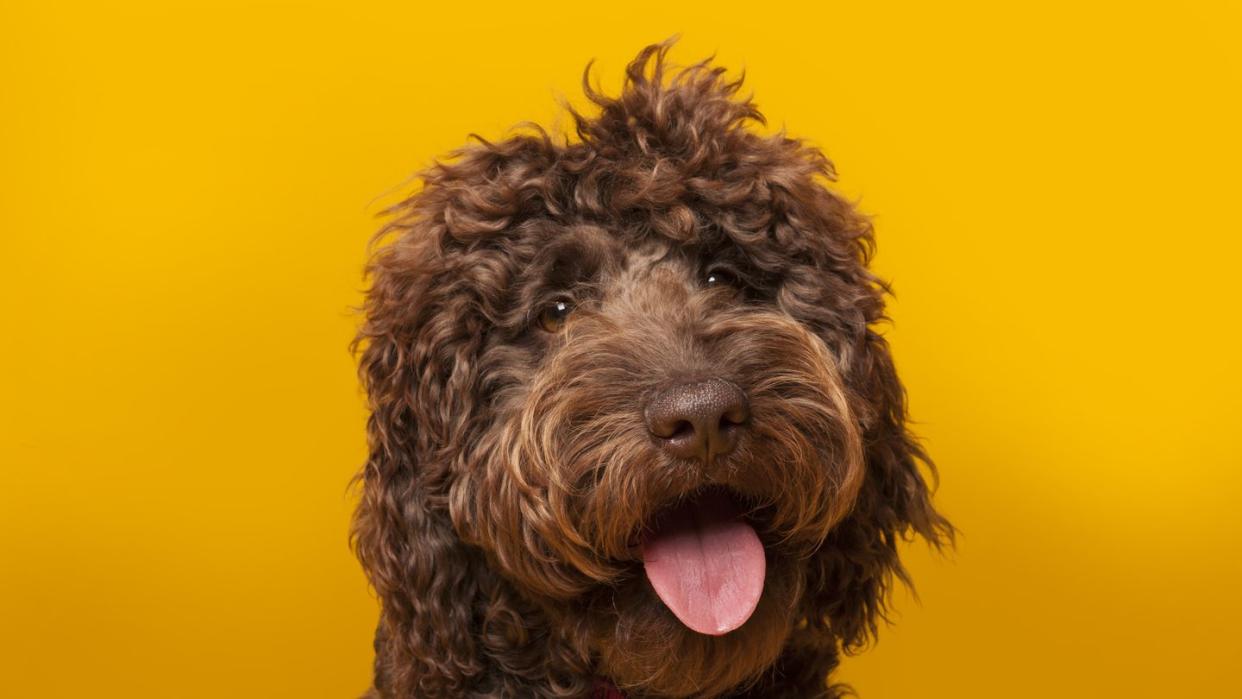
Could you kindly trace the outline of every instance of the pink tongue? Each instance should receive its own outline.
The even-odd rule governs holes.
[[[659,597],[680,621],[694,631],[709,635],[723,635],[741,626],[750,617],[757,605],[763,589],[766,569],[765,552],[755,531],[741,516],[731,499],[724,493],[710,493],[673,510],[643,542],[642,549],[646,574]]]

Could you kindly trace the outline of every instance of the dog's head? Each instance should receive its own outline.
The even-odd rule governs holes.
[[[912,530],[936,542],[951,530],[933,509],[918,464],[927,460],[904,426],[903,395],[885,342],[870,326],[882,318],[884,285],[866,269],[872,237],[868,222],[825,186],[833,170],[821,153],[783,135],[762,136],[745,127],[761,116],[719,69],[701,63],[666,78],[662,45],[646,48],[630,66],[619,98],[587,92],[602,113],[592,119],[575,113],[579,140],[558,145],[541,132],[469,147],[425,173],[423,189],[396,208],[372,265],[360,364],[372,406],[371,445],[355,527],[356,548],[384,606],[377,638],[377,687],[391,696],[581,696],[598,675],[645,696],[709,696],[780,673],[826,672],[839,644],[856,645],[873,633],[891,575],[902,575],[895,541]]]

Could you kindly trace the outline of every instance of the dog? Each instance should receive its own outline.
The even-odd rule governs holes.
[[[820,151],[788,136],[758,133],[764,116],[711,59],[675,70],[667,42],[646,47],[627,67],[623,89],[613,98],[583,82],[596,116],[569,109],[577,138],[554,139],[536,126],[495,143],[480,138],[424,171],[420,190],[392,208],[371,252],[363,322],[354,346],[369,401],[368,452],[351,539],[381,603],[371,697],[837,697],[850,690],[828,679],[841,654],[857,649],[875,635],[893,578],[909,581],[898,556],[898,541],[918,535],[940,546],[954,531],[930,500],[935,467],[907,427],[904,393],[884,338],[878,332],[889,288],[867,268],[874,242],[870,221],[830,188],[834,167]]]

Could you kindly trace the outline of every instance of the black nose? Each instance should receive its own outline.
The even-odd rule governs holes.
[[[735,448],[740,430],[749,417],[748,397],[735,385],[722,379],[713,378],[675,385],[660,392],[647,405],[645,415],[649,429],[668,453],[681,458],[708,460],[716,456],[726,454]]]

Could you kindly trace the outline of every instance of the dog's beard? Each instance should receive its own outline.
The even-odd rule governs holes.
[[[696,363],[678,362],[676,348],[596,315],[571,327],[564,345],[536,376],[492,443],[483,445],[487,465],[470,504],[457,500],[470,514],[457,519],[474,529],[472,539],[486,549],[507,578],[569,633],[585,635],[598,656],[600,671],[624,689],[669,696],[709,696],[757,679],[775,661],[798,618],[805,574],[801,560],[817,549],[851,504],[862,479],[861,446],[855,419],[828,349],[805,328],[779,313],[750,311],[722,314],[699,334],[707,355]],[[753,559],[729,575],[763,575],[763,581],[736,579],[732,583],[759,584],[752,592],[720,602],[710,612],[733,617],[719,636],[692,630],[694,614],[662,600],[652,577],[677,587],[676,577],[724,567],[718,560],[667,567],[654,577],[644,555],[680,507],[703,507],[724,497],[737,511],[719,526],[753,529],[764,549],[759,567]],[[652,368],[673,366],[685,374],[708,374],[732,380],[748,394],[752,417],[733,452],[708,464],[669,457],[655,445],[641,417],[645,398],[670,376]],[[727,536],[699,530],[698,537]]]

